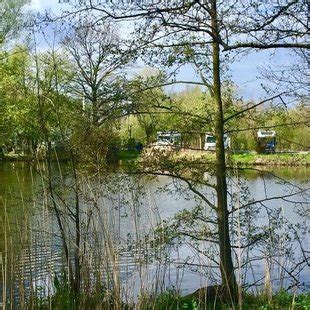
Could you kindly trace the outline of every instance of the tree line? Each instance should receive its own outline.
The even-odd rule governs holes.
[[[81,52],[80,48],[73,49],[71,42],[69,48],[57,52],[49,50],[35,55],[27,46],[18,46],[6,51],[2,50],[1,71],[1,126],[0,143],[5,150],[34,156],[42,147],[44,140],[38,117],[40,108],[49,133],[49,140],[54,146],[64,150],[67,143],[74,143],[74,139],[82,134],[81,129],[95,130],[92,137],[99,136],[103,144],[108,145],[107,140],[112,141],[117,149],[127,148],[129,144],[141,142],[145,147],[156,141],[158,131],[179,131],[188,141],[196,135],[214,131],[215,106],[209,93],[203,90],[201,86],[190,86],[176,93],[170,93],[162,87],[144,90],[145,85],[164,82],[161,72],[150,68],[145,69],[130,78],[124,77],[123,71],[117,72],[122,65],[117,63],[113,68],[109,69],[107,64],[98,64],[99,68],[92,68],[91,60],[82,60],[73,53]],[[257,150],[257,132],[260,128],[275,129],[277,136],[278,150],[307,150],[310,135],[308,125],[309,109],[301,98],[295,105],[290,106],[271,104],[264,108],[258,106],[250,110],[246,117],[231,123],[232,148],[236,150]],[[232,114],[242,106],[255,106],[257,102],[252,102],[240,99],[233,84],[226,83],[223,87],[224,91],[225,108]],[[105,51],[105,62],[111,62],[106,57],[116,57],[113,53],[101,47]],[[39,88],[42,107],[38,106],[38,95],[36,87]],[[61,58],[61,53],[65,53],[69,58]],[[39,65],[39,72],[36,72],[36,61]],[[107,71],[101,72],[101,65]],[[95,44],[91,43],[92,48],[96,48]],[[101,150],[104,154],[104,145]]]

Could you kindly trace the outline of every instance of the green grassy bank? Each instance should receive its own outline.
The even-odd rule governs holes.
[[[232,165],[243,166],[282,166],[293,167],[304,166],[302,167],[310,166],[310,153],[285,153],[269,154],[241,153],[239,154],[227,154],[227,163]],[[195,151],[179,151],[177,154],[178,157],[184,157],[193,159],[197,158],[201,159],[202,157],[208,161],[215,161],[215,152]],[[118,159],[125,162],[135,160],[144,154],[138,151],[121,150],[118,155]],[[2,157],[0,159],[4,160],[13,161],[30,161],[34,159],[31,156],[14,154],[10,154]],[[64,156],[56,157],[53,153],[52,160],[68,160],[68,158]]]
[[[301,166],[305,167],[310,165],[310,153],[287,153],[265,154],[247,153],[231,154],[227,153],[227,164],[230,166],[236,165],[239,166],[271,166],[296,167]],[[208,161],[212,162],[216,160],[215,154],[214,152],[196,151],[180,151],[177,156],[182,156],[193,159],[198,158],[202,158]]]
[[[208,301],[202,298],[200,299],[189,296],[181,296],[172,292],[167,292],[157,296],[143,294],[135,303],[128,303],[109,297],[100,294],[100,296],[76,296],[69,293],[59,292],[54,295],[47,298],[34,299],[27,305],[37,309],[121,309],[132,310],[136,309],[141,310],[179,310],[183,309],[194,310],[227,310],[234,309],[253,310],[257,309],[268,310],[289,310],[293,309],[298,310],[310,310],[310,293],[300,294],[292,294],[284,291],[281,291],[274,296],[260,295],[256,296],[247,294],[241,297],[239,304],[231,305],[224,303],[217,299]]]
[[[242,297],[240,303],[242,307],[241,309],[246,310],[262,309],[266,310],[277,309],[283,309],[310,310],[310,293],[305,294],[295,295],[282,291],[277,294],[269,297],[265,295],[256,296],[247,294]],[[194,298],[187,296],[181,297],[181,296],[169,293],[166,293],[155,298],[150,304],[154,305],[154,309],[158,309],[162,310],[167,309],[199,309],[217,310],[240,309],[240,305],[235,305],[233,309],[231,305],[228,305],[219,301],[220,300],[215,300],[208,302],[202,299]]]
[[[231,159],[232,163],[243,166],[251,165],[268,166],[310,166],[310,153],[305,154],[301,153],[278,153],[276,154],[235,154],[231,155]]]

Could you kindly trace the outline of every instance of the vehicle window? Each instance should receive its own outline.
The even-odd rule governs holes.
[[[207,143],[215,143],[216,141],[215,142],[215,137],[209,136],[208,136],[206,140]]]

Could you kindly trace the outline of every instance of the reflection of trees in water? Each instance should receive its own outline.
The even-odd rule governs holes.
[[[287,289],[294,288],[306,289],[309,285],[306,281],[306,276],[309,266],[309,252],[307,252],[307,223],[305,215],[307,211],[307,197],[308,193],[306,189],[277,177],[268,175],[267,180],[264,180],[264,174],[261,174],[258,182],[262,192],[261,198],[253,199],[252,191],[256,189],[248,188],[249,183],[243,179],[230,179],[231,188],[230,201],[230,225],[235,264],[239,283],[246,289],[257,291],[264,287],[270,291],[283,287]],[[168,244],[175,247],[175,251],[184,253],[182,257],[172,255],[169,262],[179,267],[187,266],[191,271],[208,275],[209,283],[219,283],[219,278],[218,242],[216,230],[216,215],[212,212],[207,212],[203,200],[193,210],[183,210],[179,212],[170,220],[165,222],[165,226],[158,227],[156,244]],[[184,182],[179,188],[184,196]],[[279,190],[279,186],[285,193],[276,194]],[[271,187],[267,191],[266,187]]]
[[[182,285],[184,274],[188,277],[189,271],[202,275],[203,283],[211,284],[220,282],[215,210],[207,207],[207,201],[214,203],[216,197],[213,190],[197,182],[187,183],[178,178],[157,177],[151,178],[118,174],[102,177],[99,183],[97,177],[81,177],[79,191],[81,202],[81,291],[97,292],[101,290],[118,291],[121,297],[135,298],[138,291],[160,290],[167,286],[184,289]],[[252,291],[264,286],[268,289],[294,286],[303,288],[309,254],[306,250],[307,241],[306,226],[301,221],[307,211],[307,192],[303,191],[302,183],[297,187],[290,183],[274,177],[263,178],[259,173],[256,180],[246,181],[244,177],[232,177],[229,182],[230,196],[230,224],[236,273],[239,282],[247,289]],[[68,270],[61,246],[61,238],[53,213],[49,206],[47,197],[42,197],[35,202],[35,214],[25,213],[25,220],[21,225],[13,243],[22,245],[22,251],[17,251],[10,268],[15,268],[15,273],[7,273],[8,280],[7,291],[13,290],[20,301],[21,296],[42,295],[53,292],[55,275],[67,274]],[[74,228],[69,208],[60,208],[64,198],[68,207],[73,202],[71,178],[55,178],[54,187],[70,250],[74,254]],[[260,196],[253,195],[253,190],[260,188]],[[277,196],[277,187],[286,192]],[[12,248],[16,245],[8,243],[8,248]],[[65,188],[60,186],[61,182],[66,184]]]

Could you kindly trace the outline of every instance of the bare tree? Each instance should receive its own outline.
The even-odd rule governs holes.
[[[120,69],[124,69],[131,60],[131,54],[122,49],[120,38],[115,27],[108,23],[99,26],[84,22],[74,26],[71,33],[66,36],[63,42],[69,54],[73,64],[74,76],[72,88],[72,92],[77,96],[85,100],[85,105],[90,105],[91,111],[92,123],[97,126],[101,125],[103,121],[103,116],[107,115],[121,103],[122,95],[122,87],[123,79],[120,75]]]

